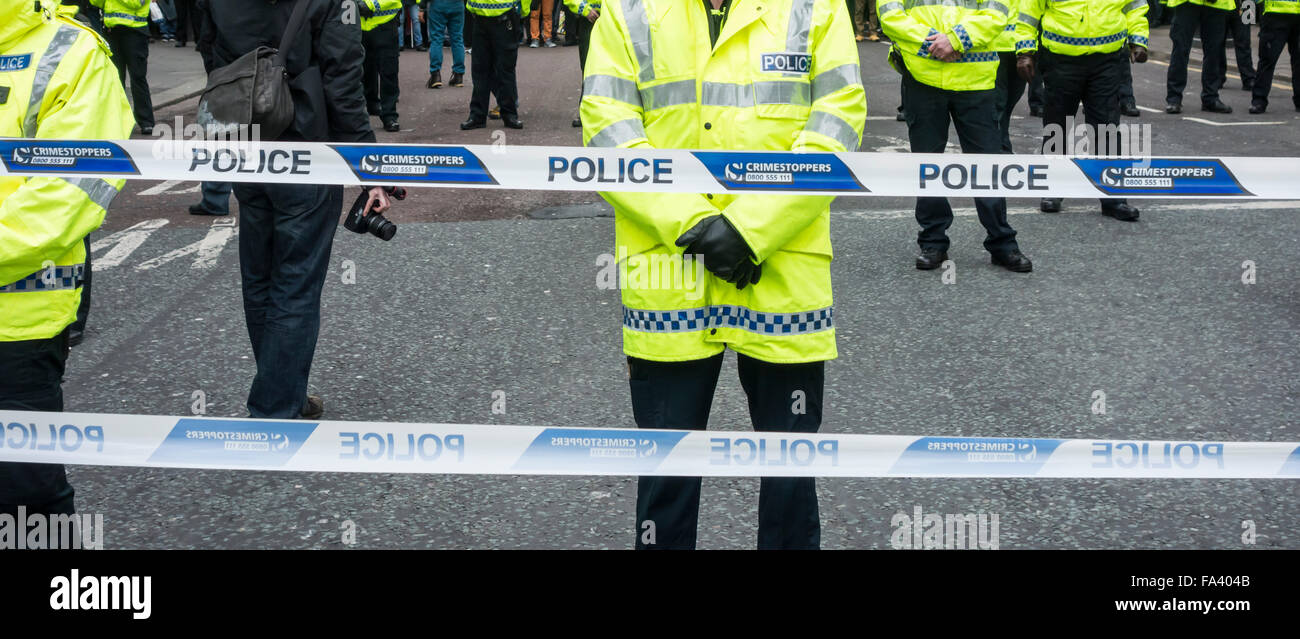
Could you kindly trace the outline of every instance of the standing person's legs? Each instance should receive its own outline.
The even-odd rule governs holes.
[[[418,18],[418,7],[415,5],[410,5],[407,9],[407,14],[408,20],[411,26],[412,40],[413,45],[417,48],[423,46],[425,42],[425,38],[422,32],[424,28]]]
[[[379,79],[380,51],[382,47],[376,29],[369,31],[362,31],[362,37],[364,57],[362,63],[362,72],[363,91],[367,106],[367,110],[370,115],[377,115],[381,114],[379,86]]]
[[[708,358],[682,362],[660,362],[628,357],[629,382],[634,418],[639,429],[657,429],[704,430],[707,426],[711,404],[724,357],[724,352]],[[696,545],[701,478],[697,477],[640,476],[638,480],[635,529],[637,549],[694,549]]]
[[[188,40],[191,29],[190,22],[190,2],[193,0],[176,0],[175,5],[176,16],[175,25],[177,43],[177,47],[186,45]]]
[[[1293,105],[1300,112],[1300,75],[1296,75],[1300,70],[1300,15],[1284,16],[1284,20],[1288,22],[1289,28],[1286,41],[1290,58],[1293,93]]]
[[[1251,33],[1250,25],[1244,22],[1241,15],[1235,12],[1230,12],[1228,18],[1229,28],[1233,36],[1235,56],[1239,74],[1246,90],[1253,88],[1256,72],[1255,65],[1252,54]]]
[[[1128,60],[1126,52],[1122,49],[1114,53],[1106,54],[1093,54],[1087,57],[1089,64],[1086,77],[1081,84],[1086,88],[1082,101],[1085,122],[1094,134],[1093,153],[1099,156],[1109,156],[1126,155],[1122,131],[1116,127],[1117,134],[1114,141],[1120,148],[1113,148],[1109,137],[1103,134],[1104,125],[1120,125],[1121,115],[1118,104],[1118,91],[1123,69]],[[1100,200],[1103,210],[1111,210],[1128,202],[1123,198],[1104,198]]]
[[[1269,95],[1277,63],[1287,43],[1290,27],[1278,14],[1264,13],[1260,21],[1258,73],[1252,92],[1252,106],[1267,107]],[[1293,58],[1296,47],[1292,46]]]
[[[66,330],[52,338],[0,343],[0,409],[23,411],[62,412],[64,408],[61,385],[68,355],[67,334]],[[70,514],[74,512],[74,490],[67,480],[64,465],[8,462],[0,462],[0,514],[16,515],[18,506],[24,506],[29,513],[56,514]],[[16,439],[12,431],[8,437]],[[29,293],[12,293],[19,296]]]
[[[549,41],[552,39],[553,23],[553,6],[546,0],[539,0],[540,4],[541,22],[541,30],[537,36],[544,41]]]
[[[1123,47],[1119,50],[1125,54],[1125,58],[1119,70],[1120,74],[1120,82],[1118,88],[1117,99],[1120,106],[1135,105],[1136,102],[1133,89],[1132,70],[1132,64],[1127,47]]]
[[[480,16],[473,16],[470,21],[472,22],[472,57],[471,61],[472,83],[472,90],[470,106],[470,119],[477,122],[485,121],[488,114],[490,95],[494,86],[493,70],[496,45],[493,39],[492,28],[498,25],[497,20]]]
[[[1205,7],[1200,24],[1200,32],[1203,46],[1202,87],[1201,100],[1203,105],[1219,100],[1219,92],[1224,84],[1226,67],[1226,35],[1228,15],[1235,15],[1234,11]]]
[[[997,103],[995,107],[999,116],[999,123],[1001,135],[1001,152],[1007,154],[1013,153],[1009,129],[1012,114],[1024,94],[1027,84],[1019,75],[1016,70],[1017,62],[1017,56],[1010,52],[1001,52],[996,85]]]
[[[267,318],[271,303],[271,283],[275,261],[274,249],[275,231],[274,225],[275,210],[265,185],[240,183],[232,185],[234,194],[239,203],[239,250],[243,306],[250,343],[256,364],[261,361]]]
[[[1067,119],[1075,115],[1083,98],[1083,84],[1087,78],[1083,63],[1077,57],[1056,55],[1045,49],[1039,49],[1039,72],[1042,76],[1044,105],[1043,110],[1043,154],[1065,154],[1064,138],[1067,134]],[[1044,211],[1058,210],[1061,198],[1047,198],[1043,199]],[[1047,203],[1054,203],[1056,208],[1047,208]]]
[[[493,64],[496,83],[496,93],[498,107],[503,120],[518,116],[518,96],[516,80],[516,68],[518,48],[517,39],[513,37],[520,27],[522,20],[516,14],[510,14],[510,19],[503,23],[498,23],[498,30],[505,29],[504,36],[498,44],[499,48]],[[508,29],[503,25],[511,25]]]
[[[141,130],[150,129],[154,126],[154,118],[147,77],[148,44],[149,40],[147,28],[135,28],[120,26],[107,30],[106,36],[113,54],[113,60],[119,71],[119,77],[125,88],[129,75],[134,119]]]
[[[914,153],[943,153],[948,140],[949,121],[948,97],[945,91],[917,81],[904,69],[902,82],[904,99],[903,112],[908,129],[910,149]],[[921,228],[918,234],[918,245],[922,251],[932,251],[946,252],[950,244],[946,232],[953,220],[951,205],[945,197],[917,197],[914,215]]]
[[[1170,36],[1172,43],[1169,67],[1167,73],[1167,92],[1166,103],[1181,105],[1184,91],[1186,86],[1190,56],[1194,36],[1199,26],[1203,7],[1195,4],[1185,3],[1174,8]]]
[[[398,103],[400,94],[399,73],[400,53],[394,39],[399,33],[395,19],[376,27],[373,32],[382,32],[377,39],[378,51],[378,64],[380,115],[383,122],[387,123],[398,118]],[[370,51],[367,51],[367,61],[370,57]]]
[[[451,26],[448,21],[449,15],[446,10],[448,3],[435,0],[431,4],[426,12],[426,17],[431,33],[444,33]],[[440,45],[441,38],[439,38],[439,46],[429,46],[429,58],[430,64],[429,69],[430,75],[440,72],[444,56],[443,49]],[[454,35],[455,29],[450,29]]]
[[[746,394],[752,424],[756,432],[817,433],[822,420],[825,372],[825,362],[790,364],[775,364],[738,354],[739,377]],[[811,477],[764,477],[760,481],[758,549],[820,549],[820,524],[815,479]]]
[[[1028,93],[1027,102],[1032,111],[1037,110],[1041,112],[1045,104],[1042,75],[1040,70],[1036,70],[1035,74],[1032,78],[1028,85]]]
[[[996,109],[995,89],[986,91],[966,91],[952,92],[950,104],[951,115],[963,152],[967,154],[984,154],[1011,153],[1003,145],[999,114]],[[1002,255],[1018,249],[1015,231],[1008,222],[1005,198],[976,198],[975,203],[979,220],[986,230],[985,249],[993,255]]]
[[[463,6],[456,2],[441,2],[444,19],[451,43],[452,71],[456,74],[463,74],[465,70],[465,44],[462,36],[463,28],[463,23],[466,18]]]
[[[220,215],[229,213],[229,201],[232,188],[232,184],[228,182],[201,182],[201,189],[202,197],[200,205],[205,211],[213,214]]]

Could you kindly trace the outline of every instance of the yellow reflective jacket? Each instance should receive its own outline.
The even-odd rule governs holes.
[[[1265,0],[1263,11],[1265,13],[1290,14],[1300,14],[1300,0]]]
[[[0,92],[8,92],[0,106],[0,138],[127,139],[135,122],[107,46],[92,30],[54,12],[56,3],[46,0],[42,12],[33,11],[33,0],[0,0],[0,15],[6,16],[0,27]],[[109,204],[125,182],[98,178],[4,177],[0,179],[0,342],[53,338],[75,319],[85,258],[83,238],[101,225]]]
[[[368,9],[371,15],[367,16],[363,14],[361,18],[361,31],[369,31],[396,18],[402,9],[402,0],[359,0]]]
[[[1118,51],[1126,42],[1144,47],[1148,46],[1149,27],[1146,17],[1148,6],[1146,0],[1022,0],[1018,21],[1016,50],[1019,55],[1037,51],[1040,35],[1043,44],[1053,53],[1074,56]]]
[[[1184,4],[1196,4],[1224,10],[1235,10],[1235,4],[1234,0],[1168,0],[1167,5],[1171,8]]]
[[[519,7],[521,11],[521,16],[529,15],[531,8],[531,0],[467,0],[466,5],[466,10],[473,14],[489,17],[501,15],[514,8]]]
[[[569,10],[578,15],[585,18],[588,17],[592,10],[600,11],[601,7],[601,0],[564,0],[564,3]]]
[[[660,148],[836,152],[857,150],[867,115],[853,26],[843,0],[741,0],[732,5],[715,44],[711,44],[708,15],[700,0],[607,0],[592,32],[580,114],[587,147]],[[601,193],[615,209],[616,257],[629,271],[622,290],[624,352],[631,356],[658,361],[682,361],[710,357],[729,347],[765,362],[787,363],[819,361],[836,358],[830,272],[829,197],[750,194]],[[721,214],[740,232],[762,266],[761,282],[741,290],[711,275],[698,264],[700,280],[680,277],[681,287],[649,272],[682,256],[676,240],[703,218]]]
[[[882,29],[893,42],[893,47],[901,57],[909,73],[919,82],[946,90],[985,90],[994,88],[999,60],[995,43],[1013,17],[1011,10],[1003,0],[878,0],[877,11]],[[944,34],[961,56],[953,63],[930,58],[930,42],[925,39],[934,34]]]
[[[1014,52],[1016,48],[1016,42],[1017,38],[1016,33],[1018,21],[1019,7],[1022,0],[1002,0],[1002,2],[1008,9],[1008,23],[1004,25],[1003,30],[997,37],[991,47],[998,52]]]
[[[150,5],[150,0],[90,0],[90,4],[101,9],[104,26],[109,28],[118,26],[137,27],[147,27],[149,23]]]

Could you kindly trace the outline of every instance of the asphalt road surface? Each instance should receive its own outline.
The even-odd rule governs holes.
[[[1300,264],[1300,219],[1295,202],[1142,202],[1142,222],[1130,225],[1099,216],[1095,201],[1071,201],[1060,215],[1037,214],[1035,201],[1011,201],[1012,221],[1036,272],[1020,276],[990,266],[973,211],[965,207],[951,230],[956,283],[913,269],[915,229],[910,201],[898,198],[842,198],[833,205],[834,274],[840,359],[828,365],[824,433],[1197,440],[1300,441]],[[596,287],[597,257],[613,247],[611,212],[594,193],[420,189],[391,216],[402,228],[390,244],[339,229],[324,294],[324,322],[310,388],[325,397],[328,419],[630,428],[633,423],[620,344],[618,295]],[[344,521],[356,524],[356,548],[629,548],[633,541],[634,478],[327,474],[72,467],[80,511],[103,513],[108,548],[341,548]],[[184,212],[197,198],[194,184],[134,182],[114,204],[99,240],[89,338],[72,353],[65,388],[70,411],[188,415],[193,392],[203,390],[211,416],[245,416],[243,405],[254,370],[242,315],[235,219],[199,218]],[[998,513],[1001,548],[1300,548],[1300,484],[1292,480],[1110,480],[834,479],[818,481],[825,548],[889,548],[894,513]],[[401,133],[378,133],[382,141],[575,146],[579,75],[576,47],[520,51],[523,131],[490,128],[462,133],[470,88],[425,90],[426,54],[402,53]],[[1230,79],[1222,97],[1238,111],[1226,116],[1196,112],[1199,73],[1193,71],[1184,116],[1148,110],[1130,123],[1150,124],[1155,155],[1300,156],[1300,114],[1289,108],[1289,89],[1275,88],[1270,114],[1248,116],[1249,97]],[[705,479],[699,543],[702,548],[754,547],[758,480]],[[906,130],[893,117],[898,98],[897,76],[884,62],[885,44],[860,45],[870,113],[862,150],[906,151]],[[748,429],[744,400],[730,355],[715,400],[711,429]],[[1135,66],[1135,91],[1143,107],[1163,106],[1164,65]],[[1031,152],[1038,127],[1023,102],[1014,124],[1016,148]],[[194,113],[192,99],[159,112],[159,122]],[[493,391],[505,391],[507,414],[492,414]],[[1255,545],[1241,540],[1244,520],[1255,522]],[[1097,390],[1107,395],[1104,416],[1090,410]],[[1243,261],[1255,263],[1256,283],[1242,283]]]

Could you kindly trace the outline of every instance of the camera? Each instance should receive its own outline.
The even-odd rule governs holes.
[[[363,187],[362,192],[352,205],[345,218],[344,223],[345,228],[359,234],[370,233],[385,241],[389,241],[394,237],[397,230],[397,226],[381,214],[373,211],[367,213],[366,207],[369,197],[369,187]],[[404,200],[407,192],[401,187],[384,187],[385,192],[392,198],[396,200]]]

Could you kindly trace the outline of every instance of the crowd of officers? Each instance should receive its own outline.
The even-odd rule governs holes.
[[[642,271],[689,253],[708,271],[703,290],[623,286],[622,334],[634,417],[638,428],[705,429],[725,350],[734,350],[753,425],[759,431],[816,433],[822,420],[826,361],[837,358],[830,266],[829,197],[732,193],[601,193],[614,206],[617,252],[628,256],[628,280],[657,281]],[[579,120],[584,144],[591,147],[852,152],[861,144],[867,108],[853,21],[843,0],[566,0],[577,15],[584,72]],[[1010,153],[1009,113],[1036,79],[1044,84],[1043,122],[1063,127],[1082,105],[1088,125],[1118,124],[1131,64],[1148,60],[1148,0],[875,0],[879,29],[891,43],[890,64],[902,77],[902,111],[913,153],[942,153],[953,125],[964,153]],[[84,237],[100,224],[122,180],[8,177],[0,186],[0,409],[62,411],[61,382],[88,257]],[[131,73],[138,38],[113,32],[134,27],[149,0],[90,0],[103,10],[104,37],[71,18],[75,11],[52,0],[0,0],[0,136],[66,139],[121,139],[152,121],[128,106],[120,74]],[[305,390],[319,318],[319,294],[342,198],[340,187],[311,187],[313,205],[292,214],[315,244],[311,259],[254,253],[251,238],[283,232],[285,190],[256,184],[237,187],[246,312],[259,372],[247,406],[254,417],[290,418],[308,414]],[[329,130],[347,132],[336,141],[373,141],[366,110],[396,127],[399,0],[359,0],[360,32],[339,25],[340,8],[333,2],[313,1],[313,37],[327,44],[304,44],[289,59],[293,69],[325,64]],[[463,130],[484,126],[494,94],[505,125],[520,129],[514,67],[529,0],[467,0],[473,15],[473,98]],[[1198,29],[1206,49],[1202,107],[1220,112],[1224,57],[1212,53],[1236,7],[1231,0],[1169,0],[1175,34],[1166,111],[1180,109],[1191,33]],[[693,548],[696,541],[700,478],[646,476],[639,478],[635,527],[637,548]],[[818,548],[821,533],[815,484],[812,478],[768,477],[760,481],[759,548]],[[37,512],[71,512],[73,495],[60,466],[0,463],[0,513],[24,505]],[[289,8],[245,1],[247,17],[205,11],[220,64],[276,35],[256,30],[285,22]],[[1285,42],[1296,64],[1298,0],[1264,0],[1260,64],[1253,78],[1253,105],[1264,109],[1274,66]],[[1017,273],[1033,270],[1008,222],[1004,198],[978,198],[975,203],[992,263]],[[919,269],[937,269],[947,258],[952,210],[946,198],[917,198]],[[300,283],[303,329],[289,329],[249,293],[248,283],[264,276]],[[1137,221],[1139,212],[1122,199],[1106,199],[1101,213],[1120,220]],[[427,17],[451,13],[443,0],[420,3]],[[378,187],[370,190],[378,209],[387,205]],[[304,330],[314,336],[308,345],[292,343]],[[1043,200],[1044,211],[1060,210],[1060,200]],[[434,66],[428,86],[442,86]],[[274,368],[292,359],[293,373]],[[360,74],[352,56],[364,56]]]

